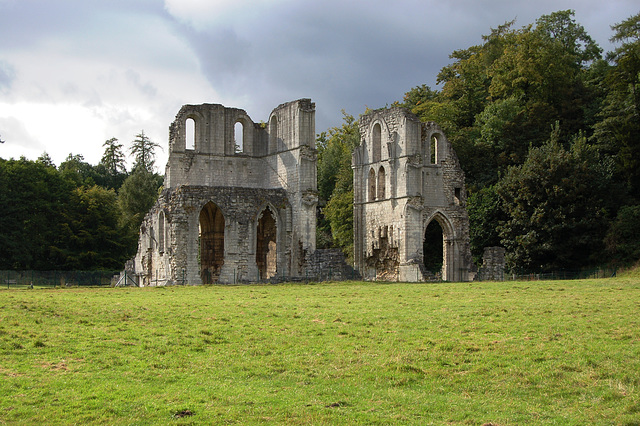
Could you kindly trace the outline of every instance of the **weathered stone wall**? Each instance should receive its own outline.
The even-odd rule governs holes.
[[[165,189],[141,226],[138,253],[135,259],[135,269],[144,285],[161,284],[198,284],[209,282],[229,283],[258,281],[272,276],[299,277],[303,275],[305,256],[315,250],[315,214],[317,202],[315,132],[315,106],[308,98],[280,105],[272,111],[268,124],[255,124],[243,110],[212,104],[182,106],[170,128],[169,147],[170,153],[165,176]],[[187,119],[195,122],[194,140],[190,146],[186,136]],[[275,219],[261,224],[276,228],[258,231],[259,220],[266,211]],[[236,123],[242,123],[242,151],[237,150]],[[202,259],[215,259],[214,263],[205,265]],[[204,238],[204,231],[218,236]]]
[[[307,268],[305,276],[306,280],[322,281],[329,280],[333,280],[337,281],[359,279],[360,274],[347,264],[344,253],[339,249],[319,249],[308,255],[306,261]]]
[[[443,267],[441,272],[443,279],[453,281],[467,281],[471,261],[469,242],[469,223],[465,205],[464,176],[455,153],[439,127],[434,123],[421,123],[415,115],[402,108],[391,108],[371,112],[360,117],[361,145],[354,151],[352,161],[354,172],[354,254],[356,266],[365,279],[416,281],[431,279],[423,266],[423,245],[426,228],[435,219],[443,229]]]
[[[505,262],[505,248],[501,247],[485,247],[483,254],[483,263],[478,273],[478,280],[489,281],[500,281],[504,280]]]

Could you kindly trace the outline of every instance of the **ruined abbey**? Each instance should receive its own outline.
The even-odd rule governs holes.
[[[308,98],[281,105],[272,111],[267,123],[254,123],[245,111],[216,104],[185,105],[179,111],[169,131],[169,159],[166,167],[164,189],[155,205],[147,215],[141,227],[137,254],[135,258],[135,272],[143,285],[227,283],[264,281],[274,277],[300,277],[303,273],[306,254],[315,251],[316,206],[317,202],[315,132],[315,106]]]
[[[466,201],[465,180],[456,155],[441,129],[433,122],[421,123],[415,115],[402,108],[391,108],[374,111],[361,116],[359,121],[361,142],[353,153],[352,164],[354,171],[354,258],[356,267],[365,279],[392,281],[424,281],[434,279],[450,281],[469,281],[471,258],[469,239],[469,221],[465,205]],[[430,227],[437,227],[436,238],[428,238]],[[435,263],[429,257],[434,251],[431,246],[435,246],[436,268],[428,268]]]
[[[180,110],[169,130],[169,154],[163,191],[143,221],[133,269],[141,285],[157,285],[259,282],[277,279],[303,279],[319,267],[315,245],[317,198],[315,131],[315,104],[306,98],[279,105],[273,110],[266,122],[256,123],[243,110],[215,104],[185,105]],[[400,107],[370,112],[360,117],[361,144],[353,154],[354,186],[354,267],[366,280],[423,281],[436,278],[452,281],[468,281],[471,262],[469,248],[469,224],[465,206],[464,176],[454,152],[440,128],[433,123],[422,123],[412,114]],[[442,252],[435,271],[430,271],[428,255],[434,250]],[[437,223],[440,241],[428,238],[430,227]]]

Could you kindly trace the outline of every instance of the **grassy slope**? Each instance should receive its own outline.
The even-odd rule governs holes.
[[[518,283],[390,284],[339,283],[316,285],[118,289],[0,290],[0,423],[152,424],[156,423],[425,424],[545,424],[640,424],[640,279],[633,277],[602,280]],[[174,414],[188,409],[194,415],[173,419]]]

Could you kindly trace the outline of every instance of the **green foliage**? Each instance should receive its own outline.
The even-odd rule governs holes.
[[[213,286],[124,289],[3,290],[0,286],[0,354],[2,361],[0,400],[2,422],[9,424],[312,424],[324,425],[441,424],[635,424],[640,413],[640,360],[637,342],[640,337],[637,314],[640,292],[638,278],[551,282],[389,284],[365,283],[336,283],[312,285]]]
[[[130,148],[130,153],[135,157],[134,170],[140,166],[152,174],[155,161],[155,148],[161,148],[160,145],[150,140],[144,133],[142,130],[141,133],[137,135]]]
[[[470,194],[467,201],[467,208],[470,224],[470,244],[473,257],[476,264],[480,264],[485,247],[489,247],[502,246],[501,240],[498,230],[498,225],[507,219],[501,204],[501,200],[495,186],[485,187],[476,192]]]
[[[68,233],[67,238],[68,246],[66,252],[64,269],[75,270],[106,269],[116,269],[121,268],[131,255],[131,249],[127,250],[122,231],[118,225],[118,221],[120,216],[117,207],[115,191],[106,189],[98,186],[77,188],[72,191],[71,204],[65,213],[67,218],[65,229]]]
[[[127,177],[127,173],[125,165],[125,155],[123,151],[123,145],[118,143],[118,139],[112,138],[104,142],[103,146],[105,149],[102,157],[100,163],[96,166],[96,170],[104,177],[102,185],[108,188],[114,189],[118,189]]]
[[[600,115],[601,120],[595,125],[594,141],[607,152],[613,156],[616,162],[619,179],[625,182],[630,192],[636,201],[640,200],[640,29],[640,13],[612,27],[615,33],[611,40],[615,42],[622,42],[622,45],[608,55],[608,59],[615,65],[609,68],[605,80],[607,93],[605,97]]]
[[[607,229],[608,209],[612,204],[613,188],[611,178],[596,151],[581,140],[575,141],[570,151],[565,150],[557,141],[557,135],[552,135],[551,140],[541,147],[530,149],[527,159],[521,166],[511,167],[498,185],[497,190],[508,218],[500,228],[501,241],[507,249],[508,264],[512,269],[528,271],[555,270],[585,266],[603,260],[595,258],[602,252],[604,235]]]
[[[564,131],[562,144],[568,146],[573,135],[585,128],[586,120],[592,119],[594,106],[598,104],[598,82],[587,80],[597,75],[588,71],[589,65],[600,58],[601,50],[581,26],[573,18],[573,11],[567,10],[542,16],[534,24],[515,30],[513,21],[500,26],[483,38],[483,44],[455,51],[450,56],[453,62],[443,68],[438,76],[438,82],[443,83],[442,92],[434,92],[424,86],[413,89],[405,95],[405,106],[410,108],[424,121],[434,120],[442,126],[457,152],[471,188],[494,185],[509,166],[521,164],[525,159],[530,145],[539,146],[545,142],[550,127],[557,121],[561,121]],[[484,158],[480,166],[477,158]]]
[[[32,162],[23,158],[19,160],[8,160],[0,159],[0,203],[3,209],[0,219],[0,269],[58,269],[60,260],[56,254],[67,243],[59,232],[64,226],[64,214],[70,203],[72,184],[54,168],[41,162]]]
[[[59,170],[62,176],[76,186],[92,186],[96,184],[96,179],[100,180],[92,165],[84,161],[83,155],[79,154],[74,155],[70,153],[64,162],[60,164]]]
[[[353,254],[353,190],[334,194],[329,201],[323,210],[324,214],[330,225],[333,238],[336,245],[341,248],[347,257],[352,258]]]
[[[507,247],[512,267],[530,270],[541,268],[571,268],[608,260],[603,241],[605,231],[621,204],[637,205],[640,197],[640,13],[614,26],[612,40],[621,45],[603,61],[601,49],[575,19],[573,10],[564,10],[541,16],[534,24],[516,28],[513,21],[492,29],[480,45],[453,51],[451,64],[443,67],[437,78],[443,89],[435,92],[423,84],[407,92],[401,105],[409,108],[424,121],[436,121],[443,127],[459,158],[470,194],[471,246],[476,261],[485,247],[499,243],[496,231],[502,222],[502,244]],[[618,260],[627,256],[617,251],[612,227],[608,253]],[[554,144],[548,143],[549,128],[554,130]],[[497,188],[501,193],[500,203],[495,201]]]
[[[121,226],[127,229],[131,239],[135,241],[140,226],[145,215],[150,209],[157,199],[159,186],[158,177],[144,167],[139,166],[134,169],[132,173],[124,182],[118,193],[118,204],[121,214]]]
[[[351,166],[351,154],[354,148],[359,145],[360,139],[358,124],[354,117],[343,112],[343,122],[342,126],[329,129],[328,132],[322,132],[317,138],[318,160],[318,180],[319,202],[322,207],[322,213],[318,222],[317,231],[319,248],[334,246],[341,248],[349,257],[353,252],[353,172]],[[331,241],[326,237],[331,234]]]
[[[139,222],[143,214],[134,209],[149,209],[156,197],[162,178],[147,172],[135,174],[125,189],[122,198],[130,201],[128,210],[120,210],[117,196],[113,186],[126,175],[120,171],[112,180],[103,165],[93,166],[85,162],[81,155],[70,155],[57,170],[45,152],[37,161],[19,160],[0,160],[0,202],[5,207],[0,219],[0,269],[69,270],[119,269],[135,252]]]
[[[615,263],[623,265],[631,265],[640,261],[640,205],[622,207],[619,211],[616,219],[612,224],[608,232],[605,240],[608,252],[610,253]]]

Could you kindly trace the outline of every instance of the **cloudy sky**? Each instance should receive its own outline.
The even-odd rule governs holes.
[[[566,9],[575,9],[575,18],[605,51],[612,50],[610,26],[640,12],[638,0],[308,0],[0,0],[0,139],[0,158],[36,158],[46,151],[58,165],[69,153],[80,154],[92,165],[100,162],[104,141],[114,136],[127,147],[141,130],[166,149],[169,125],[182,104],[216,103],[245,109],[254,121],[267,120],[270,111],[282,102],[307,97],[316,102],[316,133],[341,124],[341,109],[357,117],[366,107],[377,108],[393,103],[411,88],[425,83],[435,89],[437,72],[448,64],[451,51],[479,44],[490,29],[514,19],[518,28],[534,22],[539,16]],[[158,167],[163,170],[167,152],[159,152]]]

